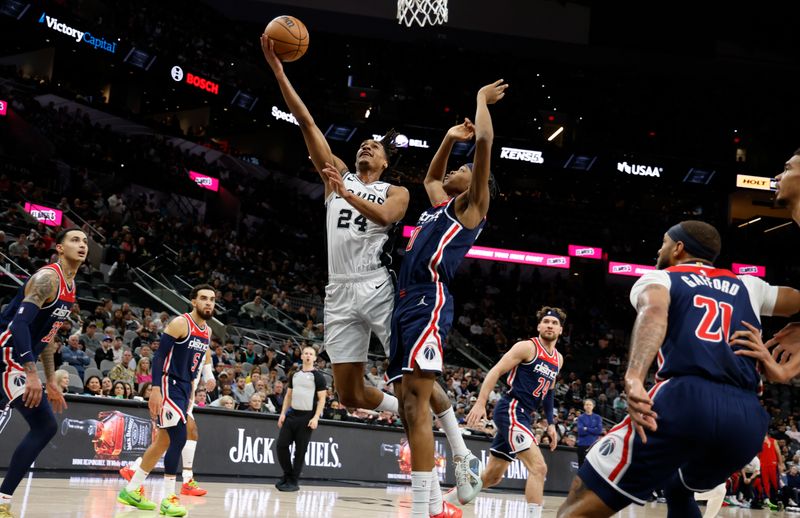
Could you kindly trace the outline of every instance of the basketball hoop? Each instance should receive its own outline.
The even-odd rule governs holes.
[[[428,25],[440,25],[446,23],[448,19],[447,0],[398,0],[398,11],[397,13],[398,23],[404,23],[407,27],[411,27],[415,23],[421,27]]]

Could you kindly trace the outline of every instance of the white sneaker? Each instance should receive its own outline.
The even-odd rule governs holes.
[[[458,501],[461,505],[465,505],[472,501],[479,493],[482,488],[481,474],[483,469],[482,462],[470,452],[465,457],[454,456],[457,494]]]
[[[793,507],[797,507],[798,505],[794,500],[790,498],[788,501],[788,506]]]
[[[443,500],[448,503],[455,505],[460,505],[458,498],[457,492],[457,488],[455,486],[442,493]]]

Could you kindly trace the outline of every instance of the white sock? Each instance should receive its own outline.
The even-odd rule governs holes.
[[[398,407],[399,409],[398,399],[394,396],[389,394],[383,393],[383,398],[381,402],[374,410],[379,412],[382,411],[389,411],[394,414],[398,414]]]
[[[528,503],[527,506],[528,511],[527,512],[527,518],[541,518],[541,513],[543,508],[542,505],[534,503]]]
[[[8,495],[3,493],[0,493],[0,505],[5,504],[9,504],[11,503],[12,495]]]
[[[176,493],[177,475],[168,475],[164,475],[163,483],[164,499],[171,495]]]
[[[182,461],[183,465],[182,476],[182,481],[187,484],[193,477],[193,463],[197,442],[196,440],[187,440],[182,451]]]
[[[126,486],[126,491],[133,491],[138,489],[143,483],[149,473],[142,470],[141,466],[137,467],[133,476],[129,482]]]
[[[142,457],[137,457],[134,462],[134,463],[129,466],[129,469],[131,469],[135,471],[139,468],[140,468],[142,460]]]
[[[463,457],[470,453],[470,452],[465,443],[453,411],[452,407],[439,414],[435,414],[439,420],[446,435],[454,456],[458,456]]]
[[[442,513],[444,509],[443,497],[439,482],[438,468],[434,467],[431,474],[431,489],[429,511],[431,515],[436,515]]]
[[[430,491],[432,482],[431,477],[433,472],[427,471],[423,472],[417,471],[412,471],[411,475],[412,497],[412,509],[411,518],[429,518]]]

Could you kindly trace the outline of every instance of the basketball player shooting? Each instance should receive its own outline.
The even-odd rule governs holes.
[[[477,95],[477,107],[474,128],[476,142],[475,161],[445,175],[447,160],[455,140],[472,138],[473,129],[470,121],[450,129],[430,165],[424,184],[432,206],[421,214],[408,243],[398,282],[398,301],[393,320],[391,357],[388,375],[402,401],[401,416],[409,439],[412,467],[412,517],[445,516],[461,516],[444,505],[434,465],[434,447],[430,411],[436,376],[443,369],[443,344],[453,319],[453,301],[447,288],[463,258],[482,230],[490,201],[490,161],[493,131],[488,105],[496,103],[504,97],[508,85],[499,80],[480,89]]]
[[[770,419],[756,396],[762,382],[754,360],[734,353],[739,347],[728,344],[732,333],[748,329],[741,322],[751,322],[760,328],[760,315],[790,315],[800,310],[800,293],[790,288],[772,286],[753,276],[739,276],[713,265],[721,249],[721,239],[715,227],[699,221],[684,221],[670,228],[663,237],[656,270],[647,273],[634,284],[629,299],[638,312],[632,335],[628,368],[625,375],[625,390],[628,396],[628,416],[590,449],[586,460],[573,481],[569,495],[558,511],[558,517],[608,517],[634,502],[642,506],[654,489],[664,488],[670,518],[701,518],[693,493],[712,490],[747,463],[758,453]],[[656,382],[649,392],[643,389],[648,370],[657,356]]]

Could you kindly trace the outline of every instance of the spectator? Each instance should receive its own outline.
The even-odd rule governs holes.
[[[348,413],[346,409],[340,405],[339,400],[332,400],[328,408],[325,409],[323,416],[325,419],[343,421],[348,421]]]
[[[207,402],[207,392],[205,387],[199,386],[195,391],[193,405],[200,407],[205,407]]]
[[[120,253],[116,261],[112,265],[108,273],[110,282],[117,283],[123,283],[129,281],[129,276],[130,266],[127,262],[126,255],[125,253]]]
[[[246,408],[247,411],[259,413],[265,413],[266,411],[263,405],[263,401],[262,397],[259,393],[255,393],[250,397],[248,405]]]
[[[85,368],[90,364],[90,359],[81,348],[79,341],[79,336],[76,334],[70,336],[66,345],[61,349],[62,358],[64,362],[74,367],[78,372],[79,377],[83,379]]]
[[[244,363],[257,364],[257,356],[254,349],[254,342],[247,340],[244,350],[240,350],[237,356],[237,363]]]
[[[577,417],[577,429],[578,433],[577,448],[578,460],[579,466],[582,466],[588,451],[591,446],[603,433],[602,418],[597,414],[593,413],[594,407],[594,401],[587,398],[584,402],[584,414]]]
[[[133,357],[131,350],[127,348],[125,348],[122,355],[122,359],[120,363],[130,370],[135,370],[137,365],[136,361]]]
[[[27,254],[29,252],[29,248],[27,244],[27,237],[24,233],[19,235],[17,241],[10,244],[8,248],[8,255],[15,259],[21,257],[23,253]]]
[[[140,386],[139,391],[139,397],[143,399],[145,401],[149,401],[150,394],[152,389],[152,384],[148,382],[145,382]]]
[[[240,308],[240,315],[247,314],[250,318],[254,318],[263,319],[266,313],[266,309],[263,303],[261,296],[257,295],[252,301],[245,304]]]
[[[623,391],[614,399],[613,406],[614,410],[617,415],[621,415],[623,413],[627,411],[627,398],[625,392]]]
[[[118,399],[127,399],[126,394],[126,383],[120,381],[116,381],[113,385],[112,393],[112,397]]]
[[[121,336],[115,336],[112,346],[112,351],[114,360],[114,363],[120,363],[122,360],[124,349],[123,345],[123,340]]]
[[[272,405],[275,409],[279,409],[283,407],[283,402],[285,395],[283,391],[284,385],[282,381],[278,380],[273,383],[273,392],[268,398]]]
[[[135,373],[133,369],[131,369],[122,362],[117,364],[109,371],[108,376],[112,381],[118,381],[131,384],[135,381]]]
[[[138,387],[139,386],[144,383],[152,383],[151,362],[150,357],[142,357],[139,361],[136,366],[135,373],[135,381]]]
[[[376,366],[372,366],[369,371],[366,375],[366,377],[369,383],[376,388],[382,389],[384,385],[383,378],[378,374],[378,370]]]
[[[84,395],[95,396],[102,396],[101,387],[101,381],[99,377],[92,375],[86,381],[84,387]]]
[[[86,327],[86,332],[81,335],[80,338],[86,346],[87,353],[96,352],[101,345],[101,341],[99,337],[96,332],[97,327],[95,322],[90,321]]]
[[[246,378],[243,376],[238,376],[235,381],[235,385],[232,389],[232,395],[237,403],[237,404],[242,405],[247,405],[251,398],[247,395],[246,384]]]
[[[80,308],[78,303],[73,303],[70,309],[70,312],[66,318],[70,321],[73,327],[78,330],[83,328],[83,318],[80,312]]]
[[[61,389],[62,393],[69,393],[69,373],[65,370],[59,369],[54,372],[55,385]]]
[[[213,402],[209,405],[230,410],[234,410],[236,406],[234,399],[230,396],[223,396]]]
[[[101,391],[103,396],[110,396],[113,388],[113,381],[107,376],[102,379],[101,386]]]

